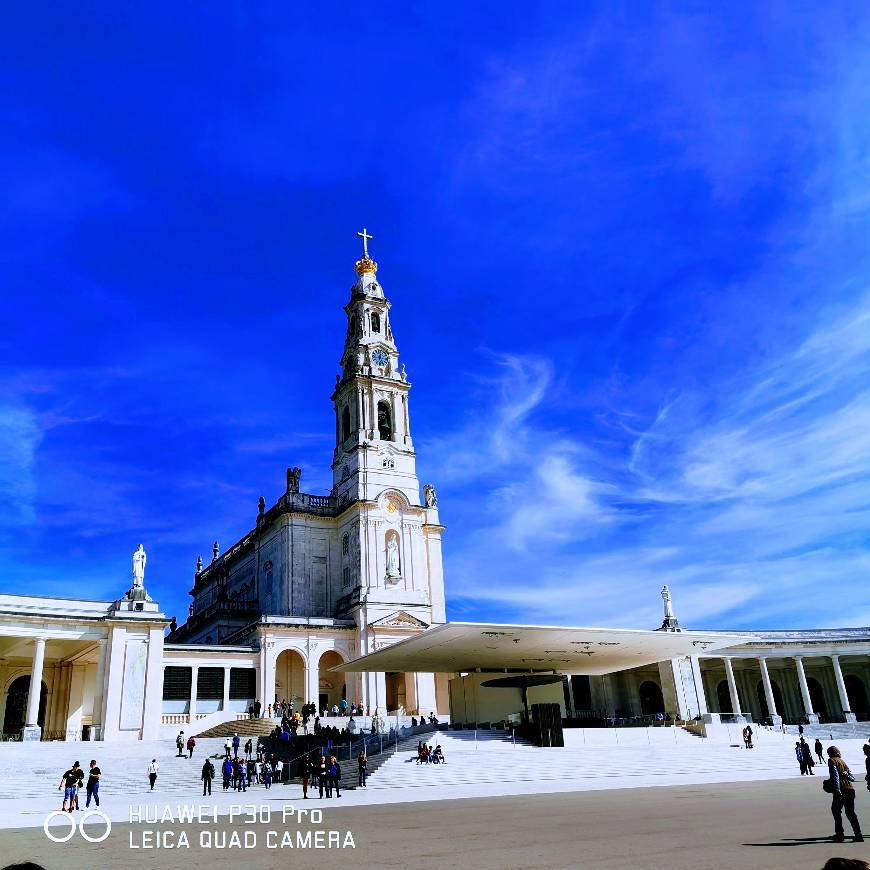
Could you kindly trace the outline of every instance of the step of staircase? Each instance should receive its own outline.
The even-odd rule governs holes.
[[[279,723],[275,719],[264,718],[242,719],[229,721],[213,727],[196,735],[197,739],[204,738],[231,737],[236,734],[243,738],[250,736],[268,736]]]

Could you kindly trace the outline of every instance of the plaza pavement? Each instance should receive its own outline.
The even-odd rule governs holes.
[[[633,789],[479,798],[457,800],[326,808],[321,828],[352,832],[356,848],[319,850],[227,849],[142,850],[129,848],[131,825],[116,825],[106,842],[93,846],[77,837],[66,844],[51,844],[36,827],[2,832],[3,856],[6,861],[35,860],[48,870],[90,870],[95,867],[157,870],[218,870],[242,866],[248,870],[300,865],[310,870],[339,867],[378,868],[509,870],[524,868],[622,870],[628,868],[682,870],[756,870],[760,869],[819,870],[831,856],[870,859],[868,844],[834,844],[828,841],[832,828],[828,796],[822,792],[818,777],[733,784],[667,786],[653,790]],[[870,828],[870,795],[862,788],[856,807],[865,826]],[[263,825],[251,826],[263,841]]]
[[[448,764],[417,766],[410,750],[400,751],[375,772],[366,789],[344,790],[340,800],[309,799],[305,806],[350,807],[500,796],[784,780],[799,777],[791,736],[760,730],[753,751],[697,738],[679,729],[626,730],[617,735],[605,730],[588,738],[620,740],[619,745],[577,745],[545,750],[496,736],[463,732],[440,732],[430,741],[442,743]],[[193,759],[176,758],[172,741],[121,743],[82,743],[0,744],[0,828],[41,826],[47,813],[60,808],[62,795],[56,788],[61,774],[76,759],[86,770],[89,757],[96,757],[103,772],[100,807],[115,823],[129,820],[130,806],[149,805],[207,804],[226,814],[236,804],[302,802],[300,784],[276,785],[269,791],[256,784],[243,794],[222,791],[220,778],[215,780],[212,798],[201,798],[200,770],[205,755],[222,753],[223,739],[200,740]],[[864,769],[860,740],[838,742],[853,771]],[[149,792],[145,768],[153,756],[162,766],[155,791]],[[355,761],[340,757],[341,764],[355,766]],[[806,779],[820,784],[823,775]],[[79,804],[85,810],[83,792]]]

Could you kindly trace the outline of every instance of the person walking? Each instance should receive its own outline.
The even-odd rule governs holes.
[[[212,781],[215,775],[215,769],[209,758],[206,758],[201,771],[201,777],[203,784],[203,797],[207,794],[211,797],[211,791]]]
[[[188,758],[192,760],[193,753],[196,743],[195,737],[192,734],[188,739],[186,745],[188,752]]]
[[[267,760],[262,763],[262,767],[261,771],[264,786],[268,791],[271,787],[272,781],[272,767],[269,761]]]
[[[88,779],[86,785],[86,810],[90,805],[92,797],[96,806],[100,807],[99,790],[101,775],[101,769],[96,765],[96,760],[92,759],[89,764],[89,770]]]
[[[222,764],[223,788],[224,791],[229,790],[232,784],[233,774],[233,762],[229,757],[228,753]]]
[[[818,764],[824,764],[824,748],[821,740],[817,737],[815,741],[814,747],[814,751],[818,759]]]
[[[64,789],[64,795],[61,811],[72,813],[75,808],[76,794],[77,788],[83,775],[80,768],[79,762],[75,761],[71,767],[62,774],[58,788],[58,790]]]
[[[831,811],[834,818],[835,830],[833,838],[834,842],[843,842],[845,838],[842,817],[843,811],[852,826],[854,842],[863,842],[864,840],[855,810],[855,791],[853,786],[854,778],[836,746],[830,746],[827,751],[829,757],[828,764],[829,777],[824,786],[829,786],[832,797]]]
[[[800,742],[801,751],[802,751],[807,770],[810,775],[814,775],[814,771],[815,761],[814,762],[812,751],[808,743],[802,738]]]
[[[245,744],[244,748],[245,760],[249,761],[251,758],[253,750],[253,743],[251,738],[248,738]]]
[[[232,746],[231,741],[229,737],[227,737],[224,746],[225,756],[228,760],[231,756]]]
[[[750,749],[754,749],[753,742],[753,738],[754,734],[751,725],[747,724],[745,728],[745,732],[746,748]]]
[[[865,780],[867,784],[868,791],[870,791],[870,743],[868,743],[863,746],[863,750],[865,757],[865,765],[866,773]]]
[[[360,752],[358,759],[358,785],[363,788],[367,787],[366,783],[368,771],[367,768],[367,757],[364,750]]]
[[[807,766],[804,757],[803,750],[799,741],[796,741],[795,746],[795,754],[799,764],[800,772],[802,776],[807,774]]]
[[[147,770],[150,786],[150,790],[153,792],[159,771],[159,766],[155,758],[151,762],[148,766]]]
[[[185,744],[184,736],[184,732],[180,731],[176,739],[177,753],[177,757],[183,757],[184,744]]]
[[[239,749],[241,741],[239,735],[235,733],[232,740],[233,753],[234,757],[238,757]]]

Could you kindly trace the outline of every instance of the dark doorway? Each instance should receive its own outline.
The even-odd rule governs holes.
[[[592,709],[592,700],[590,679],[588,675],[571,675],[570,680],[573,702],[574,711],[587,711]]]
[[[16,734],[22,730],[25,724],[27,703],[31,676],[25,675],[14,680],[10,686],[7,695],[3,729],[4,734]],[[47,687],[42,682],[37,725],[44,728],[44,720],[47,695]]]
[[[646,716],[665,712],[662,691],[658,684],[652,681],[644,681],[639,688],[639,692],[642,714]]]
[[[768,708],[766,696],[764,690],[763,681],[757,682],[757,696],[763,719],[764,718],[771,716],[771,712]],[[784,713],[783,698],[779,687],[775,680],[771,680],[771,686],[778,715],[783,717]]]
[[[866,689],[860,677],[852,674],[846,674],[844,679],[851,712],[855,714],[856,718],[861,721],[870,719],[870,706]]]

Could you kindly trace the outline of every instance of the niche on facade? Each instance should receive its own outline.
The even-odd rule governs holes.
[[[385,549],[386,581],[395,583],[401,578],[401,567],[400,544],[398,532],[394,529],[389,529],[385,534],[384,543]]]

